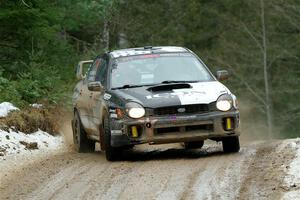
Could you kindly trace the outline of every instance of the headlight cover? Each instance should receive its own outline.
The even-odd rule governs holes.
[[[237,109],[239,108],[238,103],[238,101],[235,95],[232,94],[233,102],[233,106],[236,110]]]
[[[139,104],[134,102],[131,102],[127,103],[125,107],[126,107],[126,111],[129,117],[136,119],[143,117],[145,114],[145,109]]]
[[[228,111],[232,108],[233,104],[233,99],[231,95],[227,94],[224,94],[220,96],[217,101],[216,106],[218,110],[226,112],[224,111]]]

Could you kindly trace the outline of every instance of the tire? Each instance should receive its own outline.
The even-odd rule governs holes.
[[[202,148],[204,144],[204,140],[200,141],[190,142],[185,142],[184,145],[185,149],[200,149]]]
[[[93,152],[95,151],[95,141],[88,139],[87,136],[86,132],[85,132],[83,127],[78,113],[76,112],[75,111],[74,118],[72,121],[73,133],[73,139],[76,151],[80,153],[84,153]]]
[[[222,140],[223,150],[224,152],[229,153],[239,152],[240,148],[239,137],[237,136],[233,136],[235,137],[229,137],[225,138]]]
[[[120,159],[122,152],[122,148],[118,148],[114,147],[111,146],[111,137],[110,126],[109,122],[107,118],[104,118],[103,126],[104,134],[105,151],[106,159],[109,161],[115,161]]]
[[[134,148],[134,145],[129,145],[122,147],[124,150],[130,150]]]

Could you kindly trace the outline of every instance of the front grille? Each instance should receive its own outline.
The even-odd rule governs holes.
[[[174,127],[158,128],[154,128],[154,134],[157,135],[161,135],[170,133],[181,132],[185,132],[202,131],[213,131],[213,124],[203,124],[201,125],[189,125],[178,127]]]
[[[180,127],[169,127],[167,128],[158,128],[154,129],[154,133],[157,134],[169,133],[176,132],[180,132]]]
[[[178,115],[183,114],[181,115],[188,114],[194,114],[205,113],[211,111],[215,110],[214,109],[213,103],[209,104],[200,104],[184,105],[176,106],[162,107],[156,108],[153,110],[153,114],[156,115]],[[184,109],[184,112],[179,112],[179,110],[183,111]]]
[[[206,124],[202,125],[196,125],[186,126],[185,129],[186,132],[193,131],[205,130],[208,131],[213,131],[213,124]]]

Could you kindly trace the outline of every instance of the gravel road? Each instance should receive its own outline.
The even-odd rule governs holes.
[[[223,154],[221,144],[213,143],[206,144],[201,150],[185,150],[178,144],[153,146],[143,145],[125,153],[123,161],[115,162],[106,162],[104,153],[99,151],[91,154],[81,154],[66,150],[59,150],[55,152],[50,152],[41,156],[30,159],[21,158],[15,159],[14,164],[9,161],[1,161],[0,166],[1,174],[0,199],[124,199],[242,199],[281,199],[283,192],[292,189],[284,185],[284,172],[295,155],[286,141],[267,141],[243,144],[240,153],[234,154]]]

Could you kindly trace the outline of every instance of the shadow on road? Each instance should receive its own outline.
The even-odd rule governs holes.
[[[217,148],[210,149],[192,150],[181,149],[175,148],[172,148],[168,149],[157,149],[149,151],[136,150],[136,149],[131,150],[127,150],[123,152],[119,159],[119,161],[129,161],[136,162],[141,161],[158,160],[179,159],[190,159],[205,158],[213,156],[227,155],[229,155],[224,153],[221,149]],[[104,157],[106,153],[102,152],[101,152],[101,153]]]

